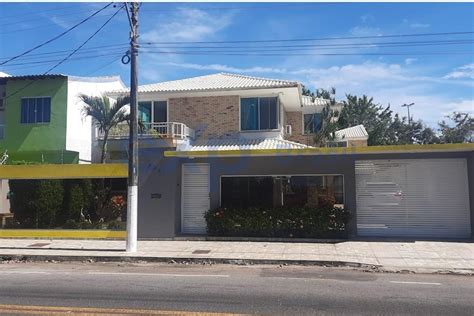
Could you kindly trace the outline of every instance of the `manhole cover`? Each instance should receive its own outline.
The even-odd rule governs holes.
[[[211,252],[211,250],[196,250],[191,253],[193,254],[207,254]]]
[[[28,246],[29,247],[43,247],[51,244],[49,243],[35,243]]]

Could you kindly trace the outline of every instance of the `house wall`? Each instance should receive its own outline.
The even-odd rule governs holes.
[[[0,139],[0,151],[6,149],[10,152],[37,152],[60,151],[65,150],[66,138],[67,85],[67,78],[55,78],[53,79],[39,79],[31,83],[31,80],[8,80],[6,86],[6,95],[13,95],[5,101],[5,128],[4,139]],[[49,123],[31,124],[20,124],[21,108],[21,97],[37,97],[39,96],[51,96],[51,120]],[[21,92],[14,94],[17,91]]]
[[[344,205],[351,213],[351,219],[348,226],[350,236],[357,236],[356,213],[355,166],[355,160],[380,159],[416,159],[439,158],[463,158],[468,159],[468,176],[470,197],[471,227],[474,227],[474,152],[434,153],[415,153],[359,154],[335,155],[259,157],[197,158],[193,159],[183,158],[162,158],[162,152],[153,151],[149,150],[144,158],[140,155],[139,222],[139,238],[150,238],[174,237],[179,235],[181,230],[181,163],[210,163],[210,198],[211,208],[219,207],[220,203],[220,176],[225,175],[281,175],[340,174],[344,176]],[[152,198],[151,194],[160,194],[160,198]]]
[[[292,135],[285,135],[285,139],[303,144],[308,145],[312,145],[311,137],[307,135],[303,135],[303,112],[286,112],[286,118],[285,125],[292,125]]]
[[[75,77],[68,77],[67,118],[66,143],[66,150],[75,151],[79,153],[79,163],[90,163],[92,160],[92,150],[98,148],[92,146],[95,141],[94,128],[92,125],[90,117],[83,117],[82,110],[85,104],[79,97],[80,94],[85,94],[91,96],[100,96],[103,92],[123,88],[124,86],[119,77],[103,77],[99,78]]]
[[[240,115],[239,111],[240,107],[240,101],[239,96],[218,96],[196,97],[174,98],[169,99],[168,113],[169,121],[183,123],[196,131],[196,139],[220,138],[234,135],[239,133]]]
[[[367,140],[348,140],[347,143],[347,147],[362,147],[367,146]]]

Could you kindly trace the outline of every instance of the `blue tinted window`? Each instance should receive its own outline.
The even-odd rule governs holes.
[[[260,98],[241,98],[241,130],[261,130],[278,129],[278,99],[275,97],[264,97]]]
[[[51,110],[51,97],[41,97],[39,98],[23,98],[21,101],[21,120],[20,118],[21,123],[28,124],[37,123],[50,122]]]
[[[305,134],[312,134],[316,133],[321,129],[322,125],[322,118],[321,113],[314,113],[312,114],[305,114],[304,117],[304,130]]]
[[[28,123],[28,100],[26,99],[22,99],[21,102],[21,123]]]
[[[258,98],[242,98],[241,101],[241,130],[258,130]]]
[[[50,122],[51,110],[51,98],[47,97],[45,98],[43,98],[43,122]]]

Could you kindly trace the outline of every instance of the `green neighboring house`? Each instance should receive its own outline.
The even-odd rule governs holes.
[[[57,164],[82,163],[91,163],[94,152],[96,137],[96,131],[93,126],[90,118],[84,118],[82,114],[83,103],[77,96],[82,93],[96,97],[106,91],[124,88],[125,86],[118,76],[108,77],[77,77],[58,74],[47,75],[0,76],[0,158],[6,149],[9,157],[6,164],[27,163],[53,163]],[[6,195],[9,190],[8,181],[0,179],[0,220],[9,214],[9,205]],[[0,227],[5,223],[0,222]]]
[[[105,91],[123,88],[124,84],[119,77],[78,77],[56,74],[52,75],[33,75],[1,77],[0,83],[0,151],[8,150],[9,159],[7,163],[23,162],[32,163],[90,163],[93,155],[94,129],[89,118],[83,118],[81,111],[84,103],[77,97],[81,92],[90,95],[98,95]]]

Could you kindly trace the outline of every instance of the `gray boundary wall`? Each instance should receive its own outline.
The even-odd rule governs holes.
[[[168,149],[155,149],[140,149],[138,234],[140,238],[168,238],[180,236],[181,226],[181,164],[186,163],[210,163],[210,198],[211,208],[219,207],[220,203],[220,177],[224,175],[257,175],[340,174],[344,176],[344,200],[346,208],[350,210],[352,216],[348,227],[350,236],[357,236],[356,219],[355,164],[355,160],[384,159],[418,159],[441,158],[465,158],[468,163],[468,173],[470,200],[471,222],[471,233],[474,238],[474,151],[434,153],[394,153],[372,154],[324,155],[288,156],[244,157],[197,158],[193,159],[188,158],[164,157],[163,152]]]

